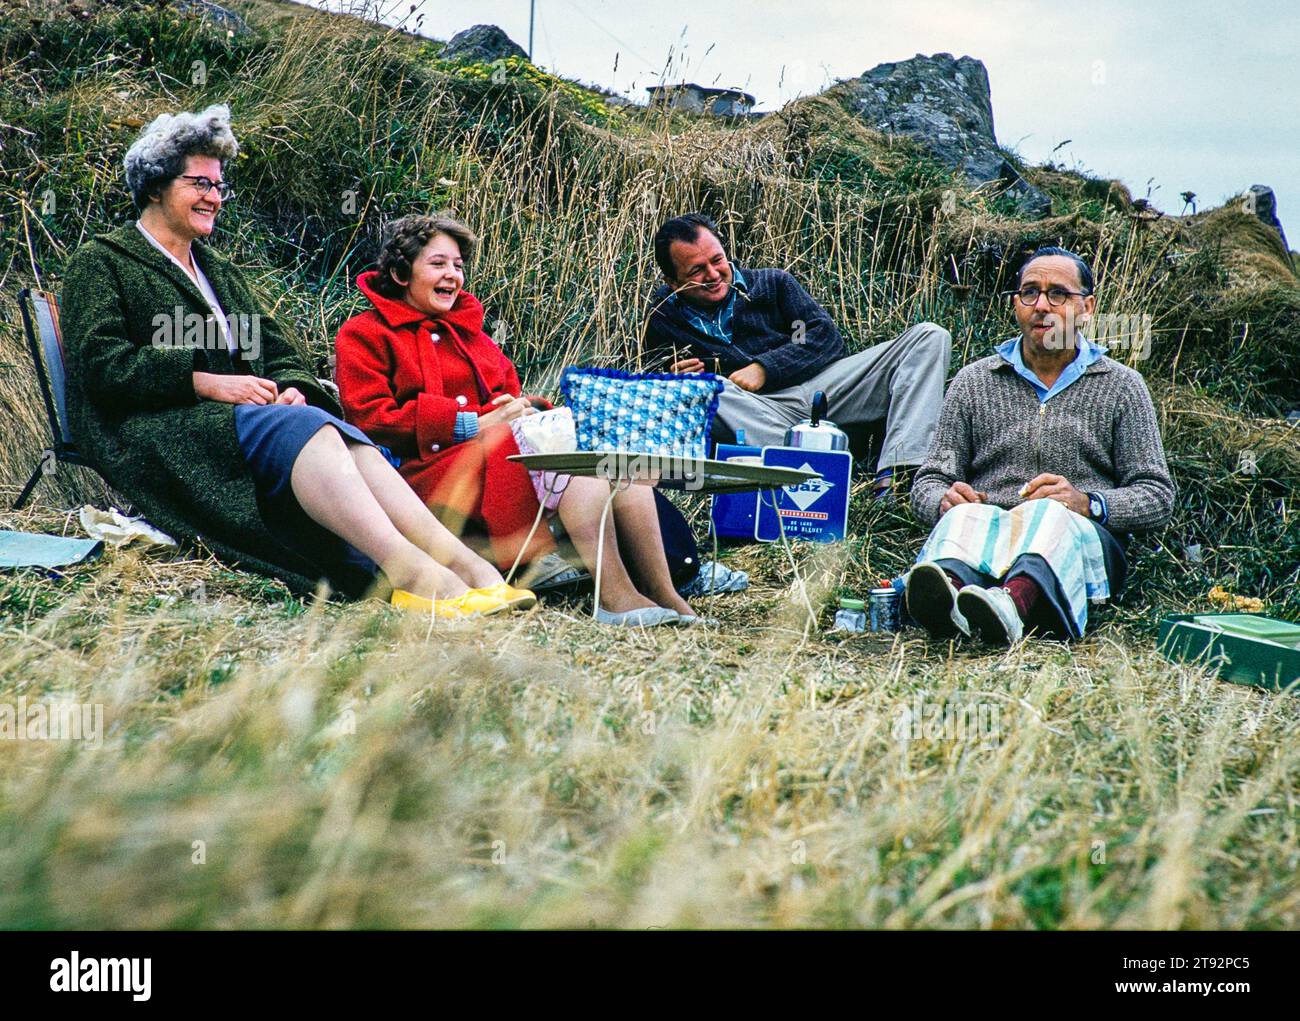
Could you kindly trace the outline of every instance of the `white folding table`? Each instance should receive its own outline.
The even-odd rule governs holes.
[[[610,492],[601,514],[594,579],[593,616],[599,604],[605,528],[610,507],[617,493],[634,484],[652,484],[662,488],[710,495],[726,493],[767,492],[821,478],[819,474],[809,470],[749,464],[715,459],[660,455],[622,451],[576,451],[563,453],[510,455],[509,459],[521,463],[527,470],[553,473],[546,492],[552,493],[560,475],[606,478],[610,483]],[[507,576],[510,582],[542,519],[545,505],[543,501],[539,509],[532,528]],[[781,517],[778,511],[781,538],[804,601],[808,603]],[[718,537],[711,523],[714,571],[718,560]]]

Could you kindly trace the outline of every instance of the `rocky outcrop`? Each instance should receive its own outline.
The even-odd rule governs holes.
[[[659,85],[647,87],[651,106],[662,106],[694,113],[706,113],[721,117],[748,117],[757,100],[754,96],[739,89],[707,87],[692,83],[682,83],[677,85]]]
[[[1284,250],[1289,252],[1290,248],[1277,212],[1277,200],[1272,187],[1256,184],[1251,186],[1243,196],[1243,204],[1266,225],[1276,230],[1280,236]]]
[[[982,62],[968,56],[957,58],[942,52],[933,56],[918,55],[910,60],[883,64],[834,87],[844,98],[852,111],[874,130],[911,137],[931,152],[938,161],[953,169],[960,169],[973,185],[996,183],[1029,214],[1043,218],[1051,213],[1051,201],[1045,194],[1024,180],[999,149],[995,134],[988,74]]]
[[[235,35],[239,35],[248,31],[247,23],[239,14],[208,0],[177,0],[175,5],[178,10],[193,14]]]
[[[486,63],[510,57],[527,58],[526,51],[512,41],[505,32],[495,25],[476,25],[453,36],[439,55],[444,59]]]

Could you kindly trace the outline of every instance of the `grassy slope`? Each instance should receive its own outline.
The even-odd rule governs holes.
[[[667,211],[701,206],[716,214],[745,262],[785,264],[808,281],[860,347],[922,316],[952,327],[960,365],[1010,328],[996,293],[1024,246],[1060,238],[1097,258],[1107,308],[1153,314],[1157,341],[1144,369],[1156,393],[1181,497],[1174,525],[1139,546],[1133,592],[1075,649],[1043,643],[1007,655],[805,633],[782,556],[762,547],[730,553],[757,581],[750,593],[699,603],[724,623],[718,633],[611,635],[573,606],[436,632],[375,605],[303,605],[274,584],[203,561],[119,552],[62,578],[0,579],[0,686],[7,701],[63,693],[106,705],[110,737],[100,750],[0,741],[0,925],[595,925],[1290,926],[1300,923],[1296,873],[1297,701],[1218,683],[1153,656],[1150,630],[1162,611],[1202,606],[1213,583],[1264,596],[1275,612],[1297,616],[1300,527],[1272,507],[1295,489],[1300,443],[1265,420],[1295,397],[1298,294],[1293,273],[1228,210],[1188,223],[1135,221],[1127,195],[1076,174],[1036,170],[1065,215],[1034,224],[959,186],[912,148],[865,131],[826,97],[741,128],[635,113],[605,116],[598,98],[515,67],[505,80],[435,64],[433,48],[351,23],[245,2],[256,34],[228,43],[200,24],[153,11],[12,21],[4,31],[0,211],[6,219],[2,300],[39,270],[51,279],[82,237],[128,215],[117,168],[141,116],[229,99],[246,154],[231,171],[241,195],[223,214],[223,243],[254,270],[315,359],[356,301],[347,282],[364,264],[383,215],[450,204],[486,235],[472,286],[534,385],[545,388],[568,360],[625,360],[652,277],[644,241]],[[908,517],[855,501],[852,542],[798,553],[817,605],[903,567],[923,534]],[[892,725],[915,696],[995,714],[995,733],[895,737]],[[1,526],[76,530],[54,507],[98,496],[95,486],[64,468],[27,515],[0,515]],[[42,444],[38,414],[13,412],[0,471],[16,487]],[[32,390],[12,318],[0,326],[0,385],[9,406],[30,405]],[[1233,474],[1242,449],[1256,452],[1259,475]],[[190,84],[192,60],[207,62],[207,84]],[[1201,564],[1180,557],[1187,542],[1204,545]]]

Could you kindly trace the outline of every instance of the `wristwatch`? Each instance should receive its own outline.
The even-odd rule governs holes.
[[[1104,505],[1099,495],[1095,493],[1085,493],[1088,499],[1089,513],[1090,518],[1094,520],[1101,521],[1104,514]]]

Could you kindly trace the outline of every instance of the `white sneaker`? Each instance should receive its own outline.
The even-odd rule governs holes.
[[[1009,593],[1001,587],[985,588],[970,585],[962,587],[957,596],[957,605],[974,633],[986,643],[998,645],[1011,645],[1023,638],[1023,623]]]
[[[934,562],[922,562],[911,569],[906,580],[905,595],[908,614],[934,637],[944,639],[953,637],[959,633],[969,637],[970,630],[966,619],[957,607],[958,591],[942,568]]]

